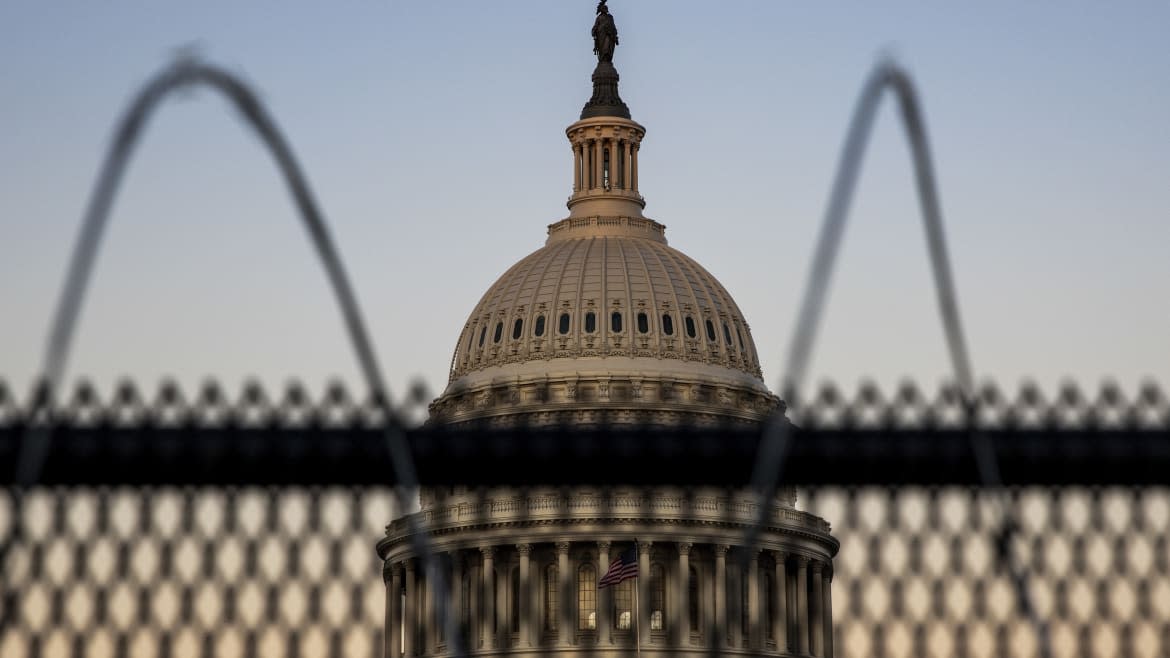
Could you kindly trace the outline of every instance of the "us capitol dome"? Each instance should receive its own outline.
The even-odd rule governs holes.
[[[832,656],[831,562],[839,547],[826,521],[797,509],[795,489],[781,489],[769,506],[756,548],[738,545],[762,502],[747,490],[709,487],[557,487],[506,488],[430,487],[420,491],[420,511],[391,523],[378,546],[387,591],[385,657],[448,656],[454,644],[438,622],[439,606],[447,606],[472,656],[590,656]],[[725,287],[696,261],[668,245],[664,225],[642,214],[646,203],[639,190],[639,151],[647,129],[633,120],[618,92],[619,76],[612,61],[618,33],[604,0],[598,6],[593,35],[598,64],[592,76],[594,94],[566,133],[572,152],[572,188],[567,217],[549,225],[545,245],[517,262],[489,287],[464,324],[452,358],[448,388],[431,404],[429,423],[451,426],[480,425],[758,424],[784,404],[764,383],[749,323]],[[450,591],[437,591],[410,544],[412,523],[429,538]],[[599,589],[599,581],[618,557],[636,556],[629,569],[638,576]]]

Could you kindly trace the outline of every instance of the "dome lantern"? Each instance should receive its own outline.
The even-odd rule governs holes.
[[[613,52],[618,43],[617,29],[605,3],[600,2],[597,9],[597,16],[592,32],[598,63],[592,75],[593,93],[581,112],[580,120],[568,127],[566,133],[572,147],[574,164],[572,194],[568,201],[571,217],[607,216],[640,218],[646,202],[638,192],[638,152],[646,128],[631,120],[628,106],[621,100],[618,89],[619,76],[613,64]]]

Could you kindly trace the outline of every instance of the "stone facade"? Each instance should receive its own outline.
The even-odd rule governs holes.
[[[718,655],[832,655],[831,560],[838,547],[825,521],[794,508],[795,493],[786,490],[773,501],[754,551],[735,545],[758,511],[754,496],[721,489],[548,488],[521,490],[427,490],[415,520],[429,535],[451,591],[446,595],[470,652],[477,655],[545,655],[583,651],[602,656],[630,655],[640,639],[642,655],[708,656],[714,648]],[[388,591],[386,657],[442,656],[450,645],[437,620],[437,598],[411,549],[407,519],[393,522],[379,547]],[[599,590],[596,583],[612,559],[637,543],[641,577]]]

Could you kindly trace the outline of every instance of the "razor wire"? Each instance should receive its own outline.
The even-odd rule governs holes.
[[[246,82],[225,70],[183,55],[144,84],[119,120],[85,212],[58,303],[43,358],[42,372],[34,393],[31,417],[50,416],[55,394],[65,372],[76,327],[101,242],[120,183],[151,114],[167,96],[184,89],[206,86],[224,95],[267,148],[279,168],[332,288],[362,375],[374,404],[383,412],[382,435],[400,486],[396,489],[401,509],[409,509],[406,492],[417,489],[417,476],[399,420],[389,402],[388,392],[357,300],[341,258],[307,180],[288,143],[267,110]],[[13,545],[21,541],[23,491],[36,484],[50,446],[52,423],[31,423],[20,445],[15,476],[14,505],[16,522],[0,549],[0,568]],[[429,537],[415,526],[410,537],[424,569],[443,588],[445,575],[432,560]],[[456,656],[464,653],[450,615],[439,623],[447,625],[454,639]],[[0,629],[6,627],[12,605],[5,605],[5,618],[0,620]],[[16,592],[7,592],[4,596],[10,603]]]
[[[833,270],[868,141],[883,92],[889,89],[898,100],[902,123],[911,152],[918,197],[923,219],[939,311],[950,360],[970,432],[970,444],[985,488],[998,489],[1003,486],[992,444],[970,422],[976,412],[974,375],[959,312],[958,298],[947,248],[941,210],[924,117],[913,80],[902,68],[888,59],[879,62],[862,87],[842,150],[799,310],[782,383],[782,396],[796,406],[805,381],[819,322],[827,298]],[[767,420],[750,483],[760,499],[755,522],[745,533],[744,546],[756,547],[764,517],[776,491],[790,444],[789,423],[781,408]],[[1038,635],[1040,658],[1051,656],[1047,625],[1037,615],[1031,600],[1025,575],[1012,554],[1012,540],[1017,524],[1013,503],[1000,497],[1002,524],[996,542],[999,559],[1011,578],[1019,605]]]

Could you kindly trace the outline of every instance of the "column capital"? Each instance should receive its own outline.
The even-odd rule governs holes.
[[[487,546],[479,548],[484,558],[489,559],[493,558],[496,550],[494,546]]]
[[[679,542],[677,546],[679,554],[685,556],[689,556],[694,543],[688,542]]]
[[[392,576],[400,577],[403,573],[404,569],[402,562],[395,562],[390,565],[390,572]]]
[[[823,571],[824,563],[818,560],[811,560],[811,567],[813,574],[819,574]]]
[[[407,573],[414,573],[416,569],[415,561],[412,559],[407,559],[403,561],[404,568]]]
[[[803,555],[797,554],[795,558],[799,566],[803,567],[807,566],[810,561],[809,557]]]
[[[531,554],[532,549],[532,545],[527,543],[516,544],[516,549],[521,556],[527,556]]]
[[[653,540],[637,540],[636,543],[640,551],[644,548],[647,552],[652,548],[654,543]]]
[[[555,544],[557,555],[567,555],[569,551],[570,546],[570,542],[566,541],[560,541]]]
[[[714,548],[716,557],[725,557],[730,548],[730,546],[726,544],[717,544]]]
[[[780,549],[775,550],[771,550],[774,559],[779,562],[782,562],[786,560],[789,554],[787,551]]]
[[[756,549],[750,551],[749,556],[749,562],[754,565],[758,564],[760,555],[763,550]]]
[[[611,541],[598,541],[597,546],[599,551],[604,551],[608,552],[611,547]],[[602,566],[608,566],[607,564]]]

